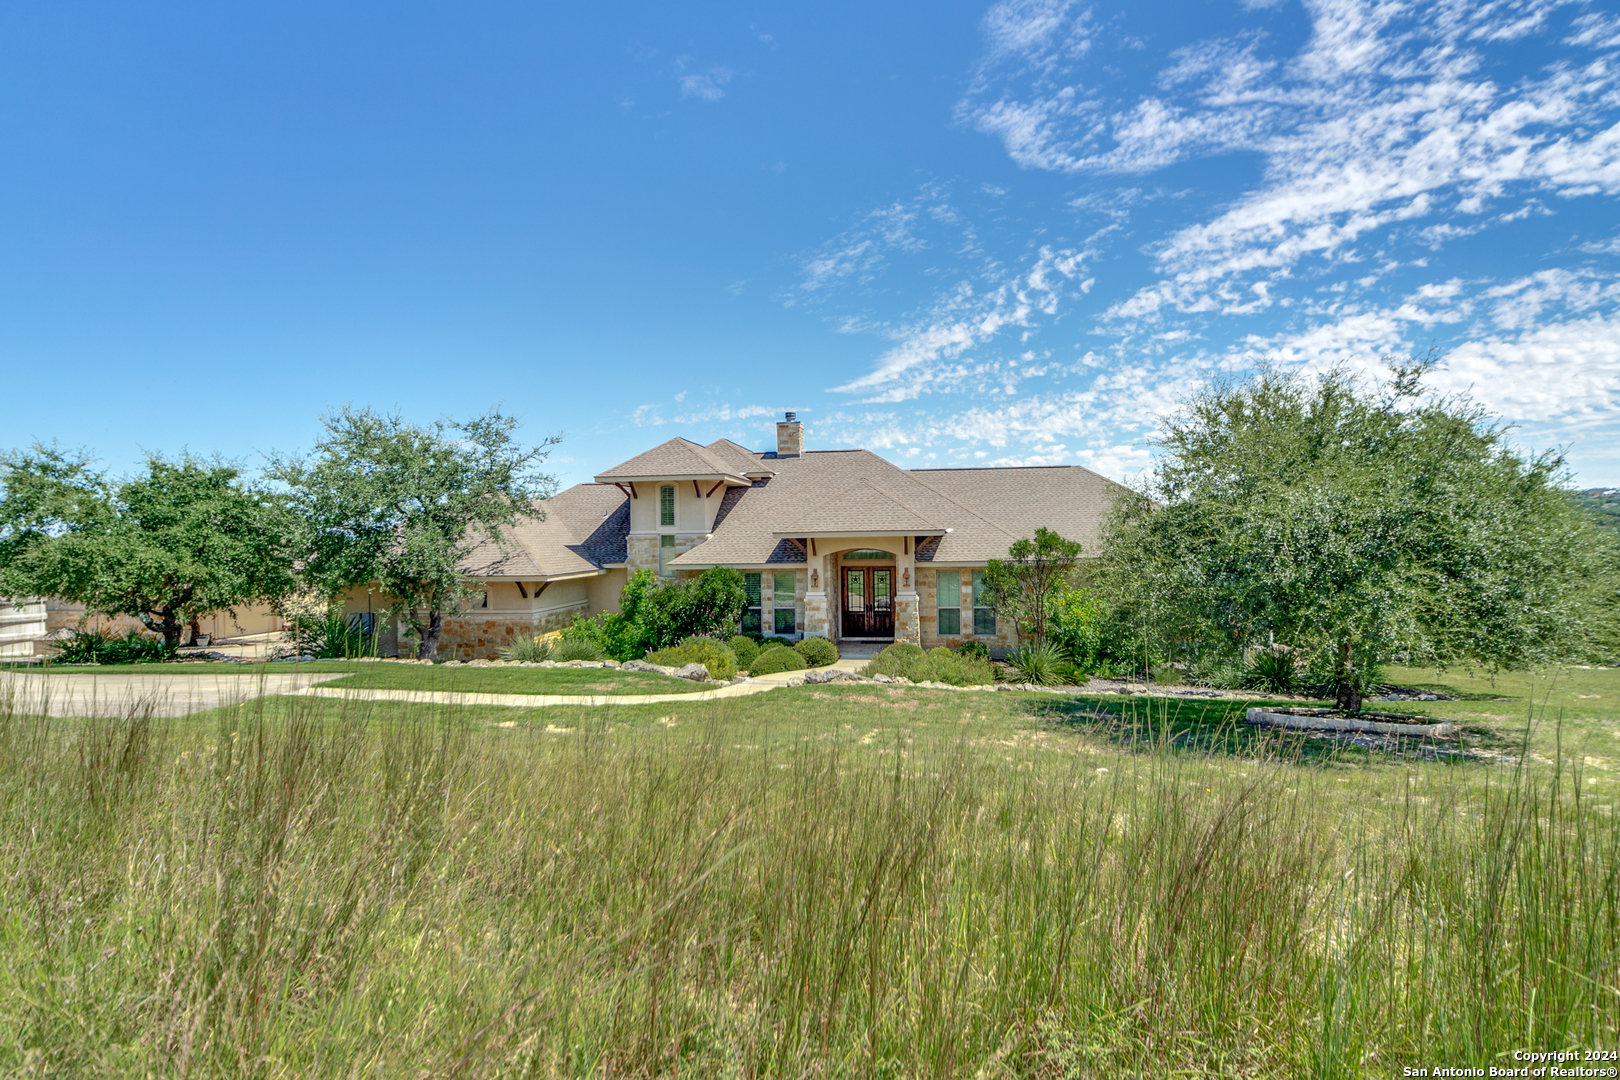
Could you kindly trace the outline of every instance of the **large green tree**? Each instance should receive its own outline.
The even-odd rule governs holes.
[[[536,471],[558,439],[551,436],[535,447],[525,447],[514,437],[519,422],[496,409],[464,422],[441,420],[425,426],[371,410],[346,407],[323,417],[324,432],[311,455],[273,458],[267,475],[284,484],[300,524],[299,547],[304,575],[311,585],[331,595],[355,585],[377,585],[389,598],[391,613],[417,637],[419,658],[434,659],[446,617],[462,612],[476,584],[464,577],[468,558],[481,542],[503,543],[505,529],[541,513],[535,503],[555,491],[554,478]]]
[[[1523,456],[1506,440],[1506,429],[1466,400],[1436,398],[1421,387],[1432,360],[1392,365],[1392,378],[1375,385],[1338,370],[1310,379],[1271,367],[1244,381],[1218,381],[1193,397],[1165,425],[1159,464],[1146,492],[1121,502],[1110,527],[1101,581],[1130,624],[1154,628],[1164,639],[1234,650],[1285,643],[1329,676],[1341,707],[1356,712],[1374,664],[1391,660],[1515,667],[1588,655],[1612,637],[1616,594],[1603,539],[1565,492],[1563,461],[1557,454]]]
[[[287,539],[289,521],[278,498],[243,479],[235,466],[187,455],[175,460],[150,455],[143,474],[116,480],[95,469],[87,454],[37,446],[0,455],[0,595],[52,595],[83,603],[91,613],[134,616],[174,647],[186,626],[202,613],[282,598],[295,586]]]

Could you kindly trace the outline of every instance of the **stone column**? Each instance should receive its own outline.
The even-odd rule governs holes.
[[[827,579],[827,561],[825,556],[807,556],[807,585],[804,597],[804,632],[806,636],[833,637],[828,598],[831,585]]]
[[[909,642],[920,645],[920,602],[917,591],[898,592],[894,599],[894,626],[895,640]]]

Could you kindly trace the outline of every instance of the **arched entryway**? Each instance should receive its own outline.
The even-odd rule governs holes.
[[[895,632],[894,603],[897,583],[894,553],[879,549],[857,549],[840,553],[838,560],[838,590],[839,636],[843,640],[862,641],[893,641]]]

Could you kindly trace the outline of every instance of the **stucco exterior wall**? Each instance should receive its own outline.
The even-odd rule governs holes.
[[[586,584],[588,604],[587,613],[619,612],[620,597],[628,577],[625,569],[610,569],[606,574],[586,579]]]

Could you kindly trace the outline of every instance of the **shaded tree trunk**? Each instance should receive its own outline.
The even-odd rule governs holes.
[[[1340,710],[1349,714],[1356,714],[1361,710],[1362,700],[1361,672],[1357,669],[1354,659],[1353,645],[1349,642],[1343,642],[1341,646],[1335,683],[1336,703]]]
[[[176,609],[163,609],[162,618],[157,628],[162,635],[166,648],[174,649],[179,647],[183,626]]]
[[[199,642],[199,637],[201,633],[200,626],[200,616],[194,614],[191,618],[189,624],[189,636],[188,647],[196,647]]]
[[[428,624],[421,637],[418,653],[418,659],[432,660],[436,659],[436,653],[443,629],[443,617],[440,611],[434,610],[429,612]]]

